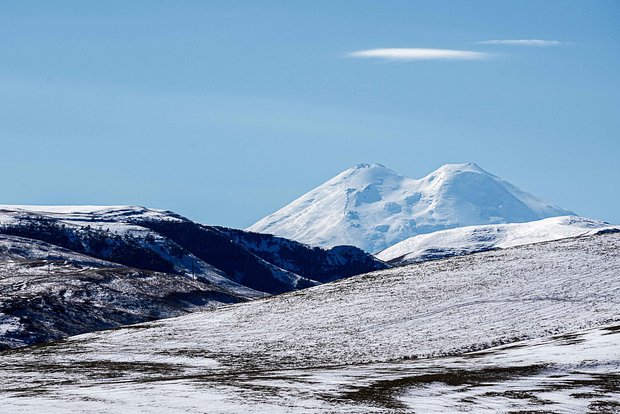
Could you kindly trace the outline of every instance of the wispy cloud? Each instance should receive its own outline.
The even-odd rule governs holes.
[[[488,58],[493,55],[481,52],[462,50],[439,49],[431,48],[382,48],[380,49],[372,49],[353,52],[348,54],[349,57],[358,58],[371,58],[388,60],[407,61],[434,60],[479,60]]]
[[[564,42],[553,40],[529,39],[507,39],[505,40],[488,40],[477,42],[477,44],[492,45],[522,46],[545,47],[554,46],[558,46],[564,44]]]

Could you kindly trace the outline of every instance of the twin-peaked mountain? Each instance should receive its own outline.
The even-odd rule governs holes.
[[[353,245],[373,253],[381,251],[396,243],[416,235],[447,229],[472,225],[527,222],[555,216],[570,215],[574,213],[548,203],[487,172],[475,164],[447,164],[421,179],[414,179],[403,176],[379,164],[359,164],[341,173],[272,214],[258,221],[246,230],[272,234],[317,246]]]

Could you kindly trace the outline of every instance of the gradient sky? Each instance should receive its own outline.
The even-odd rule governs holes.
[[[243,228],[358,162],[379,162],[409,177],[421,177],[445,163],[472,161],[527,191],[585,216],[620,223],[620,1],[246,1],[1,1],[0,10],[0,204],[133,204],[169,209],[202,222]]]

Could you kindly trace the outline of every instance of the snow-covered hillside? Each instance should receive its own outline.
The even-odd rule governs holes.
[[[279,255],[262,254],[243,241],[258,237],[246,232],[199,224],[172,212],[133,206],[13,206],[0,206],[0,234],[14,235],[39,240],[101,259],[140,269],[184,275],[193,279],[200,279],[247,297],[260,297],[267,293],[279,293],[315,285],[326,278],[336,279],[387,267],[380,261],[360,250],[349,251],[317,249],[292,241],[270,236],[262,237],[263,243],[269,243],[271,251],[279,251]],[[312,279],[314,275],[302,272],[304,268],[317,270],[317,279]],[[239,237],[230,237],[233,231]],[[308,277],[300,275],[297,271],[304,273]],[[338,261],[334,266],[334,255]]]
[[[145,222],[161,222],[181,224],[188,220],[171,212],[134,206],[20,206],[0,205],[0,233],[19,236],[42,241],[86,255],[132,267],[148,270],[186,275],[191,278],[196,278],[233,291],[237,294],[248,297],[261,297],[261,293],[230,280],[224,272],[183,249],[171,239],[158,234],[140,223]]]
[[[492,249],[512,247],[527,244],[595,234],[601,232],[620,231],[620,226],[615,226],[605,222],[574,216],[564,216],[523,223],[518,223],[470,226],[446,230],[415,236],[398,243],[375,255],[382,260],[399,265],[483,251]]]
[[[260,220],[247,229],[251,231],[273,234],[306,243],[320,246],[353,245],[370,252],[377,252],[412,236],[455,227],[497,223],[526,222],[554,216],[571,215],[575,213],[550,204],[487,172],[474,163],[462,164],[447,164],[421,179],[407,178],[379,164],[359,164],[343,172],[274,213]]]
[[[186,413],[200,411],[231,412],[416,412],[508,412],[513,411],[578,412],[598,406],[603,413],[620,404],[618,338],[620,315],[620,234],[603,234],[528,245],[384,270],[299,291],[112,331],[87,334],[41,348],[0,352],[0,397],[9,412],[32,412],[45,407],[46,412],[92,411]],[[512,343],[482,352],[470,352]]]

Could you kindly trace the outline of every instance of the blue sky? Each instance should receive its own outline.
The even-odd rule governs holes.
[[[585,216],[620,223],[620,24],[620,3],[616,1],[294,1],[74,1],[4,1],[0,8],[0,202],[19,204],[134,204],[170,209],[205,223],[245,227],[357,162],[379,162],[407,176],[421,177],[445,163],[472,161],[530,192]],[[536,39],[551,43],[513,42]]]

